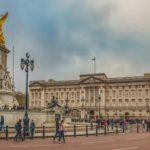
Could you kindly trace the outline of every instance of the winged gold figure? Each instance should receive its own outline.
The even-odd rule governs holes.
[[[8,15],[8,12],[3,15],[0,15],[0,45],[5,45],[4,35],[2,29],[4,23]]]

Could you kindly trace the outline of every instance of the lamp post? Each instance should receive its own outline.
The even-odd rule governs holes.
[[[30,59],[30,55],[28,51],[26,54],[26,58],[24,59],[25,58],[21,58],[21,61],[20,66],[22,70],[25,70],[26,74],[26,92],[25,107],[25,111],[24,122],[24,126],[27,126],[27,128],[29,123],[28,114],[28,74],[29,70],[33,71],[34,69],[34,60],[32,60]]]
[[[81,100],[82,104],[81,108],[83,112],[83,116],[85,119],[84,108],[84,97],[82,97]]]
[[[69,115],[69,109],[68,105],[69,99],[68,98],[68,94],[67,92],[67,97],[65,101],[66,103],[65,107],[64,108],[64,114],[65,116]]]
[[[100,117],[100,106],[101,100],[101,96],[99,94],[98,98],[99,106],[99,119]]]

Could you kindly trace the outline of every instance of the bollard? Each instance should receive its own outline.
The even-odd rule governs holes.
[[[25,141],[26,136],[25,129],[26,129],[24,125],[23,130],[23,135]]]
[[[96,136],[98,136],[98,125],[96,125]]]
[[[74,125],[74,137],[76,137],[76,125]]]
[[[86,137],[88,137],[88,125],[86,125]]]
[[[8,140],[8,126],[6,126],[6,140]]]
[[[106,125],[104,125],[104,134],[106,137]]]
[[[123,124],[123,133],[125,133],[125,128]]]
[[[118,134],[118,125],[116,123],[116,134]]]
[[[45,126],[43,126],[43,140],[45,137]]]
[[[139,133],[139,123],[137,123],[137,133]]]

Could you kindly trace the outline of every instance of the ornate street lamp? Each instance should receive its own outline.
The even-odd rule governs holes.
[[[82,115],[84,116],[82,116],[85,120],[85,109],[84,111],[85,107],[84,102],[85,100],[83,96],[81,99],[82,106],[81,104]]]
[[[34,69],[34,60],[30,60],[30,55],[28,51],[26,54],[26,58],[24,59],[25,58],[21,58],[21,61],[20,66],[22,70],[25,70],[26,74],[26,94],[25,105],[25,109],[24,124],[26,126],[28,126],[29,122],[28,115],[28,74],[29,70],[33,71]]]
[[[65,116],[69,115],[69,109],[68,105],[69,99],[68,98],[68,94],[67,92],[67,97],[65,101],[66,103],[65,107],[64,108],[64,114]]]
[[[100,117],[100,108],[101,100],[101,96],[99,94],[98,98],[99,106],[99,119]]]

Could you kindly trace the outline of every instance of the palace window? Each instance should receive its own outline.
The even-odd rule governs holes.
[[[142,90],[140,88],[138,91],[138,95],[141,96],[141,94]]]
[[[129,94],[127,89],[125,92],[125,95],[127,98]]]
[[[119,97],[123,96],[122,95],[122,90],[119,90]]]
[[[132,96],[135,96],[135,90],[132,90]]]
[[[146,96],[150,95],[149,94],[149,92],[147,88],[146,90]]]
[[[109,99],[108,100],[107,98],[106,103],[109,103]]]
[[[56,91],[56,98],[58,98],[58,93]]]
[[[41,99],[41,93],[39,93],[39,99]]]
[[[109,91],[107,89],[106,94],[108,97],[109,95]]]
[[[119,99],[119,103],[122,103],[122,99]]]
[[[37,100],[37,93],[35,93],[35,97]]]
[[[32,93],[32,99],[34,99],[34,93]]]
[[[79,98],[79,92],[77,92],[77,98]]]
[[[113,91],[113,96],[114,98],[116,93],[114,89]]]
[[[125,102],[128,103],[130,101],[127,99],[125,99]]]
[[[63,92],[61,92],[61,97],[63,97]]]
[[[111,101],[114,103],[117,101],[114,99]]]
[[[0,89],[4,88],[3,87],[2,82],[4,80],[0,79]]]
[[[137,100],[139,101],[140,104],[142,101],[142,99]]]
[[[72,92],[71,95],[72,98],[74,98],[74,92]]]
[[[135,99],[132,99],[132,103],[134,106],[135,102]]]

